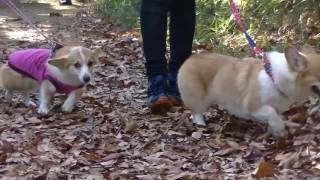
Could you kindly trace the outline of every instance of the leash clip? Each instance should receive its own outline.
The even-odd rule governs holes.
[[[65,46],[63,46],[63,45],[57,42],[52,42],[50,41],[47,46],[47,48],[51,50],[53,52],[54,52],[59,49]]]

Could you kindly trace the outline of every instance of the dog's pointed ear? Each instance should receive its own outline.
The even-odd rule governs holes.
[[[305,54],[316,54],[316,52],[314,48],[309,44],[304,44],[301,49],[301,52]]]
[[[59,57],[51,59],[48,60],[48,64],[49,64],[56,67],[60,69],[66,69],[68,66],[68,60],[67,62],[68,57],[66,56],[63,56]]]
[[[286,47],[284,52],[285,54],[285,56],[291,70],[298,72],[303,72],[307,70],[309,64],[307,58],[295,48],[293,46],[289,46],[287,47]]]
[[[106,54],[101,48],[97,48],[93,50],[93,52],[92,56],[96,62],[96,63],[99,62],[99,58],[101,57],[105,57],[106,55]]]

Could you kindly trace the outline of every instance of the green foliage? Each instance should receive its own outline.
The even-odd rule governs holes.
[[[235,0],[238,4],[240,8],[241,16],[247,26],[249,34],[257,41],[259,45],[267,49],[276,49],[283,46],[287,39],[292,39],[301,43],[305,42],[309,38],[310,32],[315,33],[313,37],[316,45],[320,46],[320,5],[319,0]],[[195,38],[194,40],[195,44],[204,44],[208,43],[212,45],[215,50],[219,52],[232,49],[232,54],[241,54],[241,49],[248,46],[246,41],[232,19],[228,4],[228,0],[196,0],[197,6],[197,20]],[[101,13],[113,23],[118,24],[126,28],[139,28],[139,7],[141,0],[95,0],[95,6],[96,10]],[[302,19],[303,13],[306,18]],[[313,15],[313,20],[309,18]],[[229,51],[222,53],[230,53]]]
[[[230,25],[231,20],[228,5],[225,1],[221,0],[198,0],[197,3],[197,20],[195,40],[201,43],[202,42],[207,42],[208,40],[212,42],[215,39],[219,41],[220,37],[224,36],[232,27]]]
[[[119,25],[123,28],[128,29],[139,26],[138,25],[138,21],[140,4],[141,0],[95,0],[94,7],[96,11],[97,12],[105,17],[106,19],[114,24]]]

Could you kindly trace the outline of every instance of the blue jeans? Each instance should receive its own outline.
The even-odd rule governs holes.
[[[150,78],[156,75],[160,75],[161,74],[166,76],[167,73],[177,74],[178,70],[185,60],[191,55],[195,24],[195,0],[142,0],[140,15],[141,21],[141,30],[143,41],[143,45],[144,55],[146,60],[145,64],[147,75]],[[168,64],[165,57],[166,49],[167,25],[167,18],[170,17],[169,31],[170,33],[170,59]]]

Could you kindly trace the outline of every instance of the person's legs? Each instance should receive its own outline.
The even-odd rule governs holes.
[[[145,64],[148,78],[153,76],[166,73],[166,69],[167,63],[165,58],[166,48],[166,43],[167,21],[167,15],[168,9],[167,0],[142,0],[141,10],[140,14],[141,22],[141,30],[143,41],[143,45],[144,55],[146,60]]]
[[[167,92],[166,76],[167,68],[167,62],[165,57],[166,49],[166,42],[167,22],[168,4],[168,0],[142,0],[141,10],[140,14],[141,22],[141,30],[143,41],[143,45],[144,55],[146,60],[145,64],[148,81],[148,97],[151,104],[151,108],[152,112],[157,113],[163,113],[168,110],[171,106],[170,102],[166,96]]]
[[[168,95],[180,101],[180,96],[177,85],[176,80],[178,71],[181,66],[186,59],[191,55],[192,51],[192,45],[195,28],[195,0],[176,0],[172,2],[171,6],[170,21],[170,57],[171,57],[168,68]]]

